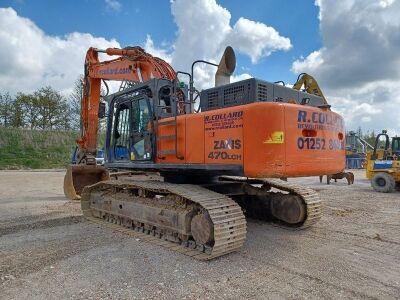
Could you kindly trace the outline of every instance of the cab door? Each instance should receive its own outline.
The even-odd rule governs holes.
[[[113,161],[145,161],[152,160],[153,156],[153,136],[151,110],[149,99],[141,95],[130,97],[124,97],[123,101],[118,101],[115,103],[112,135],[111,142]]]
[[[131,144],[130,159],[136,161],[145,161],[152,160],[153,156],[153,126],[151,114],[151,109],[148,97],[141,97],[133,99],[131,106],[132,125],[131,130]]]
[[[393,137],[392,140],[392,154],[395,154],[396,156],[400,156],[400,137]]]

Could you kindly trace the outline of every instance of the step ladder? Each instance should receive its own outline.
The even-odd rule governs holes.
[[[157,127],[155,132],[158,132],[158,128],[165,126],[174,126],[174,134],[170,135],[163,135],[157,136],[157,146],[159,145],[159,141],[174,140],[174,147],[171,149],[161,149],[157,148],[157,154],[159,159],[166,159],[165,155],[175,155],[176,159],[183,160],[184,156],[180,155],[178,151],[178,130],[177,117],[179,108],[180,108],[182,104],[184,108],[186,104],[190,104],[190,102],[184,101],[175,101],[175,107],[163,105],[159,105],[158,108],[162,110],[166,110],[168,108],[172,109],[172,114],[174,115],[173,119],[165,120],[162,119],[155,122]]]
[[[178,153],[178,139],[177,116],[175,115],[173,119],[165,120],[161,119],[161,120],[156,121],[157,127],[157,131],[155,132],[158,132],[158,128],[166,126],[173,126],[174,130],[174,134],[170,135],[157,135],[157,146],[159,147],[160,143],[158,142],[163,141],[170,140],[174,140],[173,147],[172,149],[163,149],[157,148],[157,154],[159,159],[165,159],[167,154],[168,155],[175,155],[175,157],[183,161],[184,157]]]

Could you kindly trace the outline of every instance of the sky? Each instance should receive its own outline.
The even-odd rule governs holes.
[[[237,65],[233,81],[254,77],[270,81],[282,80],[288,84],[293,84],[300,72],[307,72],[316,78],[333,109],[344,116],[347,129],[356,130],[359,126],[365,131],[388,129],[390,134],[400,134],[400,50],[400,0],[318,0],[314,1],[270,0],[243,1],[239,0],[156,0],[152,1],[124,0],[77,0],[63,1],[41,0],[0,0],[0,92],[30,92],[41,87],[50,85],[66,95],[71,92],[74,81],[82,74],[86,50],[92,46],[100,48],[114,47],[141,46],[147,51],[168,61],[177,70],[188,71],[193,60],[202,59],[218,62],[225,47],[230,44],[235,50],[237,57]],[[199,66],[195,71],[195,84],[199,89],[212,87],[215,69]]]

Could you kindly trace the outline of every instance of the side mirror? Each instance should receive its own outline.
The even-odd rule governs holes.
[[[101,119],[106,117],[106,104],[105,102],[101,102],[99,103],[98,118],[100,118]]]

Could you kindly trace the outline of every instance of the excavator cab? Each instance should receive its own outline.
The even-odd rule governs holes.
[[[392,140],[392,154],[396,156],[399,160],[400,158],[400,137],[393,137]]]
[[[109,152],[108,161],[148,161],[153,159],[153,150],[152,141],[153,137],[152,128],[153,126],[152,121],[151,104],[149,98],[144,95],[135,95],[131,93],[126,94],[121,97],[116,97],[111,103],[111,107],[113,107],[115,112],[113,122],[111,121],[112,126],[108,130],[107,137],[111,137],[107,141]]]
[[[108,97],[109,108],[110,114],[104,114],[107,118],[107,127],[105,153],[104,158],[106,167],[95,164],[95,160],[91,161],[91,155],[85,154],[85,160],[77,158],[77,163],[69,166],[64,179],[64,193],[68,199],[79,199],[84,187],[92,185],[101,181],[108,180],[110,176],[107,170],[107,164],[113,168],[128,169],[134,164],[154,163],[157,139],[154,134],[155,128],[155,120],[176,116],[186,110],[190,110],[184,102],[180,113],[177,93],[185,94],[173,80],[155,78],[145,83],[138,83]]]

